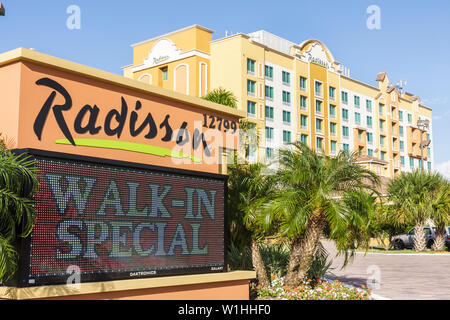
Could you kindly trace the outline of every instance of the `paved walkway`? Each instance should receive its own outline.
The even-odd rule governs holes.
[[[326,276],[331,279],[337,279],[345,283],[358,287],[364,286],[371,287],[370,279],[376,279],[373,283],[373,293],[388,298],[398,300],[450,300],[450,254],[437,255],[435,254],[428,255],[386,254],[357,253],[353,261],[348,264],[345,268],[341,270],[343,257],[334,258],[331,273]],[[329,241],[321,241],[329,252],[331,258],[335,256],[336,250],[333,242]]]

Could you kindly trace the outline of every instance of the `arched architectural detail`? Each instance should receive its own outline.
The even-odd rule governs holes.
[[[149,73],[145,73],[141,75],[140,75],[138,79],[138,81],[140,81],[147,84],[152,84],[152,75],[148,74]]]
[[[208,81],[208,67],[207,63],[203,62],[200,62],[199,65],[199,97],[205,96],[207,93],[208,87],[207,89]]]
[[[188,95],[189,93],[189,65],[184,63],[177,65],[174,69],[174,89],[172,90]]]

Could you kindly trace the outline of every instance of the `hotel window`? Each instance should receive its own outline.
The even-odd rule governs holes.
[[[429,133],[427,133],[426,137],[427,135],[427,140],[431,140],[431,137]]]
[[[269,66],[266,65],[265,68],[265,77],[271,79],[269,80],[273,79],[273,67]]]
[[[246,151],[246,158],[250,159],[254,159],[256,155],[256,146],[254,145],[249,145]]]
[[[291,102],[290,92],[283,91],[282,94],[283,103],[286,104],[290,104]]]
[[[336,131],[337,125],[336,123],[330,122],[330,133],[333,137],[334,136],[336,135]]]
[[[266,127],[265,129],[266,135],[266,139],[269,140],[273,139],[274,135],[274,129],[270,127]]]
[[[404,141],[400,141],[400,151],[403,152],[404,152]]]
[[[418,167],[421,168],[422,168],[422,159],[418,159]]]
[[[285,71],[282,71],[282,80],[283,84],[287,84],[288,86],[290,83],[290,73]]]
[[[255,116],[256,112],[256,103],[251,101],[247,101],[247,111],[249,115]]]
[[[335,154],[336,152],[337,146],[337,142],[333,140],[331,140],[330,145],[330,150],[332,154]]]
[[[308,144],[308,136],[304,134],[301,134],[301,142],[306,145]]]
[[[255,83],[256,85],[255,81],[249,80],[247,80],[247,91],[248,95],[254,96],[255,94]]]
[[[345,152],[349,152],[350,151],[349,144],[344,143],[343,145],[343,149]]]
[[[323,151],[323,138],[317,137],[316,140],[316,149],[319,151]]]
[[[430,171],[432,170],[432,166],[431,162],[428,162],[427,164],[429,172]]]
[[[289,123],[290,125],[291,119],[291,113],[288,111],[284,111],[284,109],[282,114],[283,118],[283,122],[285,123]]]
[[[318,132],[322,132],[322,122],[324,122],[320,119],[316,119],[316,131]]]
[[[322,85],[321,83],[316,81],[315,84],[315,95],[318,96],[322,96]]]
[[[307,79],[303,77],[300,77],[300,88],[302,91],[306,91]]]
[[[369,132],[367,132],[367,143],[369,144],[373,144],[373,134]]]
[[[404,135],[404,127],[403,126],[399,126],[399,133],[400,137],[403,137]]]
[[[336,107],[335,105],[331,105],[330,103],[330,117],[332,118],[336,118]]]
[[[163,81],[167,81],[168,79],[168,67],[163,67],[165,68],[161,68],[162,76]]]
[[[274,153],[274,152],[273,148],[266,148],[266,159],[268,160],[273,159]]]
[[[405,167],[405,157],[403,156],[400,157],[401,163],[401,167]]]
[[[357,124],[361,124],[361,117],[360,113],[356,112],[355,113],[355,123]]]
[[[274,108],[269,106],[265,106],[265,115],[266,119],[268,119],[273,120],[274,118]]]
[[[342,116],[343,120],[348,121],[349,117],[348,116],[348,110],[346,109],[342,109]]]
[[[354,103],[356,107],[360,107],[360,97],[355,95],[354,98]]]
[[[411,124],[412,124],[412,114],[408,114],[407,116],[408,120],[408,123]]]
[[[373,157],[374,154],[373,149],[368,149],[368,156]]]
[[[414,168],[414,158],[410,157],[409,156],[410,167],[413,168]]]
[[[367,116],[367,127],[372,128],[373,123],[372,120],[373,120],[371,116]]]
[[[380,146],[383,147],[385,146],[385,137],[384,136],[380,136]]]
[[[316,109],[315,107],[316,113],[321,114],[322,114],[322,101],[318,100],[315,101]]]
[[[271,100],[273,100],[274,94],[273,87],[269,86],[266,85],[265,88],[265,97]]]
[[[343,91],[342,91],[341,95],[342,99],[342,103],[347,104],[348,104],[348,93]]]
[[[428,157],[431,157],[431,149],[429,146],[427,149],[427,153]]]
[[[286,143],[290,143],[291,141],[291,132],[289,131],[283,131],[283,142]]]
[[[400,111],[398,111],[399,117],[399,121],[402,122],[403,122],[403,111],[398,110]]]
[[[380,131],[384,131],[384,120],[379,120],[379,127]]]
[[[329,87],[329,95],[331,100],[335,100],[335,91],[336,91],[334,87]]]
[[[381,156],[381,160],[385,160],[386,154],[386,153],[382,151],[380,154]]]
[[[306,130],[307,128],[307,123],[308,117],[304,115],[301,115],[300,117],[300,121],[301,129]]]
[[[252,74],[254,75],[255,73],[255,61],[251,59],[247,59],[247,73]]]
[[[307,97],[305,96],[300,96],[300,108],[304,110],[306,110],[307,106]]]
[[[348,138],[349,136],[349,127],[345,126],[343,126],[342,129],[342,134],[344,138]]]
[[[370,100],[366,100],[366,109],[368,112],[372,112],[372,101]]]
[[[383,114],[384,110],[383,112],[384,106],[384,105],[380,103],[379,106],[379,114],[380,116],[383,115]]]

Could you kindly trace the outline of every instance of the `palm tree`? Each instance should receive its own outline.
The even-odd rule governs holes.
[[[35,223],[32,198],[34,192],[37,188],[38,182],[33,161],[28,157],[14,154],[4,148],[3,143],[0,153],[0,281],[7,281],[13,276],[17,269],[18,263],[18,254],[15,247],[17,236],[22,237],[27,237],[31,232]]]
[[[432,219],[436,227],[436,234],[432,248],[437,251],[443,251],[445,246],[446,238],[446,231],[445,229],[448,224],[450,224],[450,183],[443,180],[443,184],[438,190],[435,196],[431,201],[431,213]]]
[[[235,95],[232,92],[225,89],[221,87],[218,88],[213,90],[209,92],[206,96],[202,97],[203,99],[214,102],[220,104],[232,107],[233,108],[237,108],[237,99]]]
[[[229,197],[229,219],[231,222],[230,228],[232,231],[231,239],[234,244],[239,246],[243,249],[250,247],[252,262],[257,274],[258,279],[263,286],[268,286],[270,282],[261,254],[259,247],[260,241],[268,234],[258,222],[259,209],[275,191],[274,187],[275,181],[272,176],[263,174],[265,166],[261,164],[237,164],[229,166],[229,171],[230,175],[229,182],[229,189],[228,193]]]
[[[351,219],[357,210],[347,206],[344,200],[345,193],[349,191],[373,190],[379,182],[378,176],[356,163],[357,155],[342,151],[335,157],[330,157],[314,152],[305,145],[297,142],[293,144],[293,149],[280,150],[280,168],[276,176],[281,186],[281,191],[262,216],[263,221],[269,222],[275,219],[280,222],[280,233],[289,240],[292,249],[287,269],[286,284],[290,286],[297,286],[304,280],[311,266],[316,249],[324,230],[328,226],[332,238],[336,240],[336,244],[339,252],[345,253],[347,262],[347,249],[354,249],[354,244],[348,242],[349,226],[359,222]],[[356,233],[353,240],[360,239]]]
[[[389,198],[397,212],[399,218],[414,226],[414,249],[419,252],[425,250],[427,245],[424,227],[427,220],[432,217],[433,211],[433,204],[436,194],[443,183],[443,178],[438,174],[418,169],[411,172],[403,173],[389,183],[388,188]]]

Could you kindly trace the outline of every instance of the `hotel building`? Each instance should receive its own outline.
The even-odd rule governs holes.
[[[307,40],[299,44],[284,39],[263,30],[247,34],[234,34],[212,41],[213,31],[198,25],[194,25],[132,45],[133,51],[133,64],[123,68],[124,76],[193,96],[203,96],[213,89],[221,87],[233,92],[238,100],[238,108],[247,111],[247,119],[255,124],[261,136],[259,145],[249,149],[247,156],[250,161],[271,161],[280,148],[284,148],[288,142],[302,141],[317,151],[333,156],[342,150],[358,153],[360,163],[381,176],[391,178],[399,174],[422,166],[429,170],[433,170],[432,110],[422,104],[418,96],[402,91],[391,83],[385,71],[375,75],[376,84],[367,84],[350,77],[348,72],[333,56],[329,49],[320,40]],[[428,129],[418,126],[418,120],[428,120]]]

